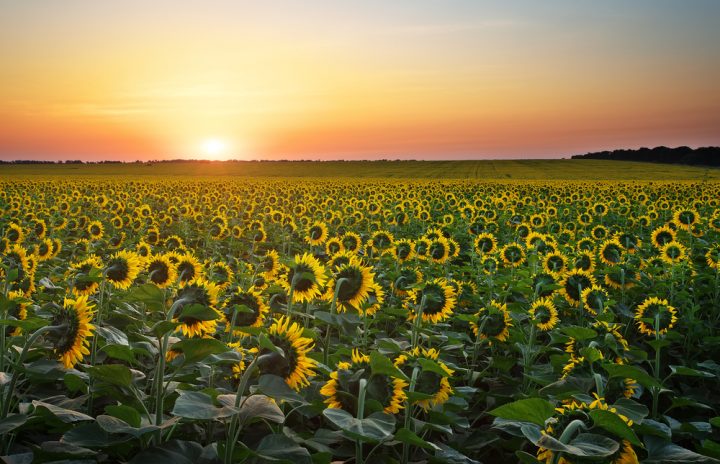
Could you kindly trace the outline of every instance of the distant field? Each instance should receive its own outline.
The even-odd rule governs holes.
[[[192,176],[207,177],[230,176],[265,177],[324,177],[381,178],[439,178],[462,179],[509,179],[607,180],[720,180],[720,169],[621,161],[591,160],[475,160],[469,161],[386,161],[370,162],[364,161],[342,162],[256,162],[162,163],[150,165],[136,164],[89,165],[0,165],[0,177],[31,176],[66,176],[73,175],[104,176],[108,175],[131,176]]]

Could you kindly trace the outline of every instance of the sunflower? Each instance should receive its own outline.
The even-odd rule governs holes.
[[[534,302],[528,311],[528,314],[532,323],[541,331],[548,331],[553,329],[559,321],[558,312],[551,298],[540,298]]]
[[[280,265],[280,261],[278,252],[273,249],[269,249],[266,253],[261,262],[259,263],[257,271],[263,275],[267,280],[271,280],[275,278],[279,270]]]
[[[333,276],[328,282],[325,298],[329,300],[333,299],[336,288],[336,284],[341,279],[345,279],[340,285],[337,295],[336,302],[338,311],[343,311],[352,310],[359,311],[362,305],[368,297],[370,289],[374,281],[374,274],[371,267],[363,266],[359,259],[351,258],[350,262],[338,268]]]
[[[90,354],[89,347],[95,326],[91,324],[94,306],[87,302],[88,297],[83,295],[74,299],[64,298],[63,307],[54,315],[52,325],[63,326],[63,330],[55,332],[54,351],[66,369],[72,369],[84,356]]]
[[[427,260],[431,243],[433,243],[429,239],[422,237],[415,241],[415,253],[417,258],[421,260]]]
[[[318,221],[312,224],[309,228],[305,237],[305,241],[312,246],[322,245],[326,241],[328,237],[328,230],[327,225],[323,222]]]
[[[215,261],[205,263],[206,277],[217,285],[222,290],[224,290],[230,286],[234,278],[234,274],[229,265],[221,261]]]
[[[437,278],[427,283],[422,289],[416,288],[410,290],[404,304],[405,308],[409,311],[408,319],[414,321],[417,317],[417,312],[424,299],[424,306],[421,308],[422,320],[426,322],[438,323],[443,321],[450,317],[456,304],[456,295],[453,287],[449,285],[445,279]]]
[[[665,244],[676,240],[676,231],[665,225],[654,230],[651,235],[651,242],[655,248],[660,248]]]
[[[359,251],[362,244],[362,240],[360,236],[352,231],[349,231],[342,235],[341,240],[343,244],[344,249],[351,252],[355,252]]]
[[[576,269],[585,271],[590,273],[594,272],[595,268],[595,258],[594,253],[590,251],[585,250],[579,252],[576,256],[573,263],[573,267]]]
[[[567,268],[568,262],[568,258],[559,251],[555,251],[545,255],[542,260],[545,272],[554,276],[558,276],[565,272]]]
[[[709,267],[716,270],[720,271],[720,244],[716,244],[712,245],[705,254],[706,262]]]
[[[432,240],[429,246],[427,256],[434,262],[440,264],[444,263],[449,259],[450,255],[450,245],[449,240],[441,236],[433,240]]]
[[[147,259],[145,269],[148,274],[148,280],[160,288],[166,288],[177,280],[177,270],[175,264],[166,255],[162,255],[153,255]]]
[[[377,311],[381,308],[385,301],[385,293],[381,285],[377,282],[373,282],[370,286],[368,293],[368,297],[365,302],[361,305],[360,312],[370,316],[374,315]]]
[[[405,391],[408,385],[406,381],[398,377],[382,374],[373,374],[370,368],[370,357],[361,353],[358,349],[353,349],[351,353],[351,362],[338,362],[336,370],[330,373],[330,378],[320,390],[320,394],[328,398],[324,401],[330,408],[343,409],[357,416],[359,390],[361,377],[366,379],[366,397],[381,403],[384,412],[391,414],[398,414],[404,407],[404,403],[407,398]]]
[[[525,261],[525,251],[519,244],[515,243],[509,243],[502,247],[500,251],[500,255],[503,261],[506,266],[517,267],[521,266]]]
[[[104,233],[104,227],[100,221],[95,220],[91,222],[87,225],[86,230],[91,240],[98,240],[102,238]]]
[[[283,355],[265,348],[259,352],[259,356],[263,357],[260,367],[263,374],[273,374],[282,377],[291,388],[297,391],[310,384],[309,379],[316,375],[314,369],[318,363],[307,355],[314,345],[311,339],[302,336],[303,327],[297,323],[291,322],[290,318],[283,316],[275,320],[268,330],[269,338],[274,345],[282,350]]]
[[[567,272],[561,282],[561,287],[560,291],[564,296],[568,303],[574,306],[579,306],[581,295],[582,290],[591,287],[596,284],[595,278],[589,272],[576,269]]]
[[[142,261],[136,253],[122,250],[114,254],[108,261],[104,272],[107,279],[114,287],[121,289],[128,289],[139,273],[142,266]]]
[[[176,328],[176,332],[181,332],[188,337],[201,337],[214,334],[217,326],[217,319],[222,316],[217,309],[219,288],[213,283],[201,278],[197,278],[185,283],[177,292],[176,300],[174,304],[178,306],[176,312],[181,314],[174,319],[181,324]],[[209,320],[202,320],[189,316],[185,316],[181,315],[183,307],[193,305],[201,305],[209,308],[215,312],[217,317]]]
[[[600,247],[598,255],[599,253],[600,260],[608,266],[612,266],[620,263],[623,259],[623,255],[624,249],[617,238],[613,238],[605,241]]]
[[[34,254],[39,261],[45,261],[51,258],[54,250],[53,242],[50,238],[46,238],[41,240],[39,244],[35,245],[34,250]]]
[[[338,253],[345,251],[345,248],[340,238],[334,237],[329,239],[325,243],[325,252],[328,256],[332,256]]]
[[[485,307],[480,309],[476,314],[478,318],[478,323],[472,322],[470,324],[475,336],[480,338],[489,340],[490,345],[493,341],[505,342],[509,337],[509,329],[513,324],[508,310],[506,304],[493,300]]]
[[[190,253],[178,256],[178,259],[176,264],[178,277],[180,284],[200,278],[204,278],[203,267],[197,258]]]
[[[491,255],[483,256],[481,263],[481,267],[483,271],[486,275],[494,275],[499,267],[499,263],[496,257]]]
[[[673,222],[681,228],[685,230],[690,230],[692,226],[698,223],[700,219],[700,214],[695,210],[690,208],[687,208],[676,211],[673,216]]]
[[[301,302],[309,302],[321,295],[321,291],[326,282],[325,269],[316,258],[306,252],[301,256],[295,254],[294,265],[289,268],[287,277],[282,283],[283,286],[289,293],[292,287],[292,303]]]
[[[382,254],[389,249],[394,241],[394,237],[390,232],[383,230],[379,230],[374,232],[371,237],[367,244],[367,248],[376,252],[379,254]]]
[[[10,223],[7,227],[4,237],[8,239],[9,243],[14,244],[21,244],[25,238],[25,234],[22,227],[14,223]]]
[[[237,327],[262,327],[269,309],[268,305],[264,301],[260,292],[252,290],[248,291],[237,289],[224,303],[224,314],[227,327],[226,331],[230,331],[230,326]],[[239,330],[234,330],[234,336],[245,335]],[[237,306],[237,314],[234,314]]]
[[[492,253],[496,250],[498,245],[497,240],[492,233],[480,233],[476,238],[474,242],[474,247],[477,254],[482,255]]]
[[[636,308],[635,319],[641,333],[652,336],[658,332],[665,335],[674,325],[677,321],[677,312],[675,308],[669,305],[667,299],[660,299],[656,297],[648,297]]]
[[[103,266],[100,258],[94,255],[90,255],[87,259],[70,265],[74,278],[72,284],[72,291],[75,296],[88,296],[94,294],[98,289]]]
[[[434,348],[425,349],[417,347],[406,354],[400,355],[395,361],[395,366],[406,371],[411,370],[416,366],[420,366],[418,359],[432,360],[445,373],[443,374],[433,371],[422,369],[416,380],[414,391],[427,396],[427,398],[414,400],[413,404],[420,406],[426,413],[432,408],[443,404],[448,401],[453,392],[449,380],[455,372],[439,359],[439,351]]]
[[[660,249],[660,256],[663,261],[671,265],[676,264],[684,260],[687,256],[686,249],[683,245],[676,241],[669,241],[663,245]]]
[[[6,314],[7,318],[13,318],[20,321],[27,319],[27,312],[30,302],[25,297],[22,291],[17,290],[9,292],[7,298],[8,306]],[[5,329],[6,335],[13,336],[18,336],[22,334],[22,330],[19,326],[14,328],[9,325]]]
[[[180,250],[184,248],[184,242],[182,238],[176,235],[171,235],[166,238],[163,243],[164,247],[169,251]],[[153,243],[149,240],[146,240],[150,243]]]
[[[393,242],[391,250],[393,257],[400,263],[408,261],[414,257],[415,250],[415,246],[414,242],[408,239],[400,239]]]

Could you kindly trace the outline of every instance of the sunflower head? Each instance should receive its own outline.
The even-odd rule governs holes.
[[[260,293],[255,291],[246,291],[238,289],[227,298],[224,303],[224,314],[227,325],[227,330],[230,330],[230,326],[237,327],[260,327],[264,324],[265,318],[269,310]],[[236,335],[245,335],[242,331],[236,330]]]
[[[558,312],[551,298],[540,298],[533,303],[528,311],[528,314],[531,322],[541,331],[548,331],[553,329],[559,321]]]
[[[89,304],[86,296],[82,295],[75,299],[65,298],[63,305],[56,313],[53,318],[52,325],[61,327],[60,329],[52,332],[50,337],[53,341],[55,353],[64,366],[69,369],[73,367],[91,352],[88,349],[95,326],[91,324],[94,306]]]
[[[275,320],[268,330],[269,338],[274,345],[282,350],[282,354],[263,347],[259,354],[260,358],[258,362],[262,373],[278,375],[283,378],[290,387],[297,391],[310,384],[309,379],[316,375],[315,368],[318,362],[307,356],[314,345],[312,339],[302,336],[303,327],[283,316]]]
[[[453,392],[450,382],[450,380],[455,372],[439,359],[440,352],[434,348],[427,349],[418,347],[398,357],[394,364],[407,374],[412,372],[415,367],[420,368],[416,381],[414,391],[423,395],[412,403],[419,406],[426,412],[435,407],[443,404],[448,401]],[[423,369],[421,364],[425,360],[430,361],[440,369],[435,370]]]
[[[213,283],[202,278],[197,278],[183,284],[178,292],[173,306],[177,306],[176,313],[178,316],[174,319],[181,324],[176,329],[177,332],[181,332],[188,337],[201,337],[214,334],[217,326],[217,320],[221,315],[216,308],[218,301],[218,296],[220,289]],[[197,305],[209,308],[215,313],[213,318],[208,319],[204,314],[202,319],[190,314],[183,313],[183,308]]]
[[[480,309],[476,315],[478,316],[478,323],[471,322],[471,327],[475,336],[483,339],[487,339],[491,344],[493,341],[504,342],[510,337],[509,329],[513,324],[508,310],[506,304],[493,300],[485,307]]]
[[[414,321],[421,312],[422,321],[436,323],[444,321],[451,315],[456,304],[456,293],[452,286],[448,284],[445,279],[438,278],[426,283],[423,288],[417,288],[410,290],[404,305],[409,311],[409,319]]]
[[[575,269],[566,273],[561,283],[561,291],[568,303],[574,306],[578,306],[580,302],[581,294],[584,289],[592,287],[596,283],[592,274],[586,271]]]
[[[362,304],[367,300],[369,293],[374,281],[374,274],[371,267],[363,266],[358,258],[352,257],[348,263],[338,268],[333,277],[328,281],[326,297],[330,299],[336,298],[337,309],[341,311],[352,310],[359,311]]]
[[[667,299],[660,299],[656,297],[649,297],[644,300],[642,304],[637,307],[635,315],[635,319],[640,332],[647,335],[653,336],[657,333],[661,334],[665,334],[674,326],[677,321],[677,312],[675,308],[669,305]]]
[[[146,271],[148,275],[148,280],[160,288],[165,288],[174,283],[177,278],[177,272],[175,264],[165,255],[153,255],[146,260]]]
[[[122,250],[112,255],[108,261],[104,272],[107,280],[116,288],[124,289],[128,289],[140,272],[142,265],[142,260],[136,253]]]
[[[324,287],[327,279],[325,275],[325,269],[315,257],[307,253],[295,256],[294,264],[289,269],[287,279],[282,283],[289,293],[292,288],[292,302],[308,302],[320,296],[322,288]]]

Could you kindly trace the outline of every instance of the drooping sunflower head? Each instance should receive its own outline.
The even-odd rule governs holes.
[[[427,349],[418,347],[398,357],[395,361],[395,365],[407,374],[411,373],[415,367],[420,367],[420,372],[417,377],[414,391],[423,395],[412,403],[419,406],[426,412],[435,407],[443,404],[448,401],[453,392],[450,379],[455,372],[439,359],[440,352],[434,348]],[[423,369],[421,364],[422,360],[432,361],[439,369],[435,370]]]
[[[517,267],[521,266],[525,261],[525,252],[523,248],[519,244],[515,243],[509,243],[501,248],[500,253],[503,262],[506,266]]]
[[[578,252],[574,260],[573,265],[575,269],[586,271],[590,273],[594,272],[595,268],[595,257],[593,252],[585,250]]]
[[[480,255],[492,253],[497,250],[497,240],[492,233],[480,233],[476,238],[474,242],[475,251]]]
[[[279,255],[277,251],[273,249],[267,251],[265,255],[262,259],[259,265],[258,272],[263,274],[264,278],[268,280],[273,279],[277,275],[280,265]]]
[[[216,307],[218,303],[218,297],[220,290],[215,284],[202,278],[197,278],[184,283],[177,293],[174,305],[177,305],[175,321],[180,323],[175,332],[181,332],[188,337],[201,337],[214,334],[217,327],[217,321],[221,316]],[[182,311],[185,307],[189,307],[197,305],[209,308],[212,312],[212,318],[209,318],[204,314],[202,318],[198,317],[192,313],[188,314]]]
[[[145,269],[148,275],[148,280],[160,288],[165,288],[174,283],[177,278],[177,272],[176,265],[165,255],[160,254],[151,256],[147,259]]]
[[[504,342],[510,337],[509,329],[513,324],[508,310],[506,304],[493,300],[486,306],[480,309],[477,314],[478,318],[478,323],[471,322],[471,327],[475,336],[484,339],[488,339],[491,344],[493,341]]]
[[[581,294],[581,300],[583,303],[583,310],[594,316],[600,314],[607,308],[609,300],[609,296],[606,290],[600,286],[594,285],[583,290]]]
[[[128,289],[140,272],[142,265],[142,260],[136,253],[124,250],[121,250],[112,255],[108,261],[104,272],[106,278],[114,287],[122,289]]]
[[[302,326],[283,316],[275,320],[268,330],[268,334],[271,341],[275,346],[281,349],[284,355],[266,348],[262,349],[259,354],[262,358],[259,362],[259,366],[263,374],[273,374],[282,377],[290,387],[297,391],[310,384],[310,379],[316,375],[315,368],[318,362],[308,356],[314,345],[313,341],[309,338],[302,336],[303,330]]]
[[[339,362],[335,371],[331,372],[329,379],[320,390],[320,394],[328,398],[324,401],[330,408],[343,409],[357,416],[358,398],[360,391],[361,379],[366,380],[366,400],[371,399],[381,404],[384,411],[389,414],[398,414],[404,407],[404,403],[407,398],[405,389],[409,384],[401,378],[383,374],[373,374],[370,369],[370,357],[361,353],[358,349],[352,349],[352,362]]]
[[[700,221],[700,217],[699,213],[695,210],[691,208],[685,208],[675,211],[673,218],[674,223],[679,227],[685,230],[690,230],[692,226],[696,224]]]
[[[663,245],[660,249],[660,256],[662,260],[669,264],[676,264],[682,262],[687,256],[686,249],[683,245],[676,241],[669,241]]]
[[[289,291],[292,289],[292,302],[309,302],[321,295],[321,292],[326,282],[325,269],[315,257],[305,252],[302,256],[298,255],[295,256],[294,264],[289,269],[287,278],[282,285]]]
[[[552,299],[547,297],[545,298],[540,298],[533,303],[528,311],[528,314],[531,322],[541,331],[548,331],[553,329],[559,321],[557,310]]]
[[[393,235],[389,232],[385,230],[378,230],[372,234],[371,238],[368,242],[367,247],[372,250],[377,254],[381,254],[388,250],[391,246],[394,240]]]
[[[677,235],[676,231],[671,228],[667,225],[665,225],[654,230],[651,235],[651,242],[656,248],[660,248],[664,245],[669,242],[675,241]]]
[[[100,221],[95,220],[91,222],[87,225],[86,230],[88,234],[88,238],[91,240],[98,240],[102,238],[104,233],[104,227]]]
[[[351,252],[355,252],[359,251],[362,244],[362,238],[356,233],[351,231],[347,231],[341,238],[344,249]]]
[[[73,278],[72,283],[72,291],[75,296],[86,296],[94,294],[97,290],[102,279],[102,262],[100,258],[94,255],[90,255],[87,259],[70,265],[71,269],[70,274]]]
[[[675,308],[669,305],[667,299],[660,299],[656,297],[648,297],[636,308],[635,318],[639,331],[644,334],[652,336],[656,335],[656,333],[665,334],[674,326],[677,321],[677,312]]]
[[[226,290],[232,283],[235,275],[229,265],[222,261],[210,261],[205,264],[205,277],[213,282],[222,290]]]
[[[605,241],[600,247],[598,254],[602,262],[609,266],[615,265],[623,261],[624,253],[624,249],[618,239],[614,238]]]
[[[556,276],[558,276],[565,272],[568,266],[568,258],[559,251],[556,251],[551,253],[546,254],[543,258],[543,267],[547,273]]]
[[[62,327],[62,329],[51,333],[55,353],[64,366],[69,369],[73,367],[91,352],[88,349],[95,326],[91,324],[94,306],[88,303],[87,296],[82,295],[74,299],[65,298],[63,305],[53,317],[52,325]]]
[[[177,269],[178,279],[181,284],[200,278],[204,278],[203,267],[197,258],[193,255],[188,253],[177,257],[177,261],[176,265]]]
[[[428,322],[436,323],[444,321],[451,315],[456,304],[456,293],[452,286],[448,284],[445,279],[437,278],[429,282],[427,282],[423,288],[417,288],[410,290],[404,304],[409,311],[409,319],[413,321],[417,318],[420,312],[423,321]]]
[[[14,269],[16,275],[12,282],[19,283],[31,272],[28,253],[26,249],[17,244],[9,245],[9,248],[5,250],[0,258],[2,264],[8,271],[7,277],[2,269],[0,269],[0,277],[4,278],[10,278],[11,273]]]
[[[8,293],[7,298],[7,304],[8,304],[6,316],[11,319],[21,320],[25,320],[28,314],[27,310],[32,300],[27,299],[22,291],[16,290]],[[22,334],[22,329],[19,327],[15,327],[8,325],[4,329],[7,336],[18,336]]]
[[[234,327],[261,327],[264,323],[269,308],[260,293],[256,291],[245,291],[241,289],[237,289],[224,301],[224,314],[226,323],[229,331],[231,325]],[[236,335],[243,335],[243,332],[236,330]]]
[[[413,258],[415,251],[415,245],[413,241],[408,239],[401,239],[395,241],[392,245],[391,251],[393,256],[397,261],[401,263],[409,260]]]
[[[584,289],[589,288],[596,284],[595,278],[591,273],[577,269],[566,272],[561,284],[561,291],[568,303],[574,306],[578,306],[580,302],[581,294]]]
[[[327,225],[323,222],[317,222],[313,223],[308,229],[305,238],[306,242],[312,246],[321,245],[327,240],[328,236],[328,230]]]
[[[325,243],[325,251],[328,256],[332,256],[339,253],[344,252],[345,248],[340,238],[335,237],[328,239]]]
[[[20,244],[23,242],[25,235],[23,228],[19,225],[15,223],[9,223],[5,231],[4,236],[10,244]]]
[[[37,260],[42,262],[50,259],[53,255],[54,248],[52,239],[46,238],[36,245],[35,246],[33,254],[36,256]]]
[[[709,267],[716,270],[720,270],[720,244],[714,244],[708,248],[705,254],[706,262]]]
[[[423,280],[423,275],[421,271],[416,268],[404,268],[400,270],[399,276],[395,280],[393,284],[393,290],[396,295],[401,296],[405,296],[410,288],[419,283]]]
[[[369,293],[374,281],[374,274],[371,267],[362,265],[361,261],[356,258],[352,258],[348,263],[338,268],[333,277],[328,281],[326,297],[329,299],[336,297],[336,301],[337,309],[341,311],[351,310],[355,311],[359,311],[361,306],[368,297]]]

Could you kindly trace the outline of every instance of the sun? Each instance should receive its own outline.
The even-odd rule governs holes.
[[[201,145],[201,152],[205,158],[212,159],[218,159],[222,157],[227,154],[228,144],[224,140],[217,138],[208,138],[203,141]]]

